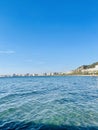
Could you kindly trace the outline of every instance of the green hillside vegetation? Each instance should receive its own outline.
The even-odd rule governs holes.
[[[96,62],[90,65],[86,65],[86,69],[93,68],[97,65],[98,65],[98,62]]]
[[[84,70],[92,68],[95,68],[96,65],[98,65],[98,62],[95,62],[95,63],[88,65],[83,65],[74,70],[73,71],[70,75],[98,75],[98,69],[95,73],[95,71],[90,72],[88,71],[81,71]]]

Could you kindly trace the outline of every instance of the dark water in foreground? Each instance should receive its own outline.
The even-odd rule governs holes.
[[[0,78],[0,130],[21,130],[61,130],[94,130],[98,130],[98,77],[92,77],[72,76],[68,76],[64,77],[31,77],[9,78]]]

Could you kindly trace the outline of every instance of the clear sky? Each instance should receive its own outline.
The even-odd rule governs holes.
[[[44,72],[65,71],[74,69],[77,67],[84,64],[89,64],[98,61],[98,0],[0,0],[0,74],[24,73],[37,73]]]

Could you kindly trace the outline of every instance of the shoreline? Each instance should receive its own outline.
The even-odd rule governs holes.
[[[43,76],[45,75],[41,75],[37,76],[0,76],[0,78],[12,78],[25,77],[58,77],[71,76],[77,76],[78,77],[79,76],[88,77],[86,76],[91,77],[98,77],[98,75],[51,75]]]

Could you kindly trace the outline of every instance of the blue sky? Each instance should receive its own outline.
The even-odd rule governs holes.
[[[73,69],[83,64],[89,64],[98,61],[98,0],[0,0],[0,74],[24,73],[36,73],[45,72],[64,71],[68,71]]]

